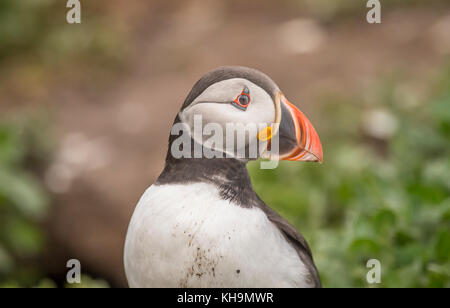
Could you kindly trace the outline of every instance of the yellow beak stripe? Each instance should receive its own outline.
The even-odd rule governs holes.
[[[269,126],[264,128],[260,131],[259,131],[257,136],[260,141],[266,141],[271,139],[272,137],[272,128]]]

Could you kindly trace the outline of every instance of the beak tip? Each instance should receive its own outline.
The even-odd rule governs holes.
[[[323,154],[322,145],[320,144],[320,150],[318,152],[318,161],[321,165],[323,162]],[[318,141],[320,142],[320,140]]]
[[[321,156],[318,160],[317,162],[320,164],[323,164],[323,156]]]
[[[310,130],[310,135],[309,137],[311,141],[310,148],[309,152],[310,151],[313,156],[315,156],[316,160],[314,161],[321,163],[323,163],[323,151],[322,144],[318,135],[316,131],[312,125],[308,122],[310,126],[309,132]]]

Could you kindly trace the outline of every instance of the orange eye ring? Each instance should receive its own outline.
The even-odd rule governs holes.
[[[248,88],[244,88],[240,95],[238,95],[236,99],[233,102],[236,107],[240,109],[245,111],[250,103],[251,101]]]

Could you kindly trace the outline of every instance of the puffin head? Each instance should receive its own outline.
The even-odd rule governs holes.
[[[187,97],[175,121],[170,140],[169,153],[181,145],[175,141],[176,137],[174,131],[175,124],[182,125],[186,128],[192,140],[203,149],[213,150],[215,154],[224,154],[224,157],[235,157],[240,150],[244,150],[246,157],[237,157],[246,160],[259,157],[273,158],[294,161],[307,161],[322,162],[323,158],[322,146],[318,135],[309,120],[299,109],[289,102],[274,81],[262,72],[246,67],[229,66],[218,68],[204,75],[194,86]],[[276,153],[271,153],[270,157],[263,154],[274,147],[275,139],[277,143]],[[257,157],[251,157],[251,147],[257,148]],[[244,137],[239,141],[238,132],[244,132]]]

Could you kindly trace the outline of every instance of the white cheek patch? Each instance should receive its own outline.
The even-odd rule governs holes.
[[[245,79],[239,78],[234,78],[215,83],[208,88],[193,101],[180,115],[181,120],[189,127],[191,135],[195,141],[208,147],[213,143],[214,150],[229,154],[231,151],[234,158],[237,152],[244,150],[248,147],[255,147],[258,142],[257,133],[265,127],[272,125],[275,121],[275,105],[273,99],[265,90],[253,83]],[[231,104],[241,93],[246,86],[249,90],[250,94],[250,104],[245,111],[239,109]],[[219,134],[214,134],[217,139],[207,142],[211,137],[212,133],[216,133],[217,130],[221,130],[220,134],[221,142],[215,142],[219,138]],[[239,133],[244,136],[239,140]],[[244,152],[242,157],[246,157]]]

